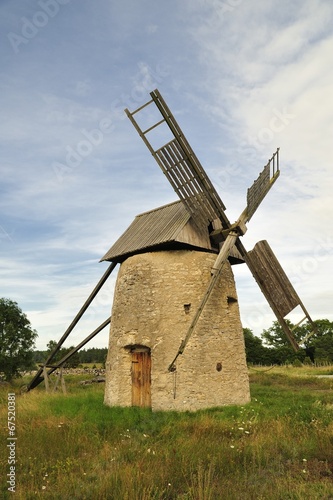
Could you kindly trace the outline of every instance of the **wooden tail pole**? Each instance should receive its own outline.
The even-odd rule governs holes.
[[[44,380],[46,381],[47,377],[53,373],[57,369],[64,365],[65,362],[77,352],[103,329],[109,324],[111,320],[111,316],[106,320],[77,346],[74,348],[59,361],[55,363],[52,367],[51,366],[47,372],[46,370],[47,366],[46,364],[42,365],[41,370],[42,375],[36,380],[36,375],[27,387],[27,392],[35,387]]]
[[[63,335],[55,348],[51,353],[43,365],[49,365],[54,357],[60,349],[62,345],[81,318],[91,303],[107,280],[110,275],[118,263],[112,262],[105,272],[91,293],[77,314]],[[28,391],[32,389],[38,385],[43,379],[41,376],[43,372],[43,367],[41,367],[27,387]]]

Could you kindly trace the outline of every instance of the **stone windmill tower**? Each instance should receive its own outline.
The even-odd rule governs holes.
[[[297,306],[301,306],[307,320],[311,319],[267,243],[263,241],[258,243],[250,253],[246,251],[239,238],[245,233],[247,223],[279,175],[278,149],[248,192],[246,208],[234,224],[230,223],[225,213],[225,207],[159,92],[155,89],[149,102],[132,113],[125,111],[179,197],[179,201],[139,215],[102,259],[121,264],[117,279],[112,311],[108,357],[106,365],[105,404],[123,406],[146,406],[156,410],[190,410],[232,404],[244,404],[250,400],[249,384],[242,329],[232,265],[246,262],[295,349],[298,347],[284,317]],[[159,112],[159,119],[143,130],[133,115],[149,108]],[[161,147],[153,147],[153,141],[160,139],[163,126],[171,133],[171,140]]]

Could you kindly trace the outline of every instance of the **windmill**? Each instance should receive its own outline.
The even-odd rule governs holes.
[[[307,319],[314,331],[315,325],[267,242],[259,241],[251,251],[247,252],[241,241],[249,221],[280,174],[278,148],[248,191],[246,206],[235,223],[228,221],[223,203],[160,93],[156,89],[147,103],[132,112],[124,110],[178,196],[179,201],[139,214],[101,260],[111,263],[63,335],[55,348],[27,386],[28,391],[34,388],[60,367],[73,355],[111,322],[106,373],[105,404],[112,406],[147,406],[157,410],[190,410],[232,404],[244,404],[250,400],[248,372],[246,364],[244,342],[232,265],[246,263],[267,300],[295,351],[298,345],[285,317],[298,306],[305,315],[295,328]],[[118,264],[120,264],[113,301],[112,314],[75,348],[59,361],[54,361],[57,353]],[[147,109],[150,123],[142,128],[141,116]],[[165,144],[165,131],[169,139]]]
[[[266,241],[261,241],[248,253],[240,240],[247,230],[246,226],[264,198],[279,176],[279,148],[273,155],[257,179],[248,190],[246,207],[234,224],[228,220],[223,203],[159,91],[155,90],[146,104],[131,112],[127,108],[125,112],[178,196],[179,201],[139,215],[101,260],[121,263],[116,286],[111,323],[107,368],[105,403],[109,405],[124,405],[151,406],[155,409],[195,410],[203,407],[246,403],[250,397],[244,346],[237,296],[230,264],[246,263],[275,314],[292,346],[297,351],[298,345],[285,317],[299,305],[305,316],[296,326],[307,320],[314,326],[310,316]],[[158,119],[144,128],[140,123],[140,114],[149,109],[148,117],[158,112]],[[172,137],[165,145],[156,147],[153,143],[164,135],[165,128]]]

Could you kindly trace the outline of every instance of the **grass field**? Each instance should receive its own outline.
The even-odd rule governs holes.
[[[221,407],[193,413],[155,412],[137,408],[108,408],[103,405],[103,384],[79,385],[74,375],[66,379],[68,394],[56,393],[47,395],[41,386],[27,394],[20,395],[18,387],[1,387],[1,472],[2,482],[0,498],[11,498],[12,493],[8,491],[9,456],[7,418],[7,393],[16,393],[15,490],[14,497],[18,499],[113,499],[117,500],[172,499],[210,500],[223,499],[300,499],[333,499],[333,379],[315,377],[319,374],[333,374],[333,367],[321,369],[305,368],[250,368],[252,402],[242,407]]]

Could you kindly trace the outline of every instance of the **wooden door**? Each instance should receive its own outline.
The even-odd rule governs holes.
[[[151,407],[151,359],[150,350],[134,350],[132,353],[132,406]]]

